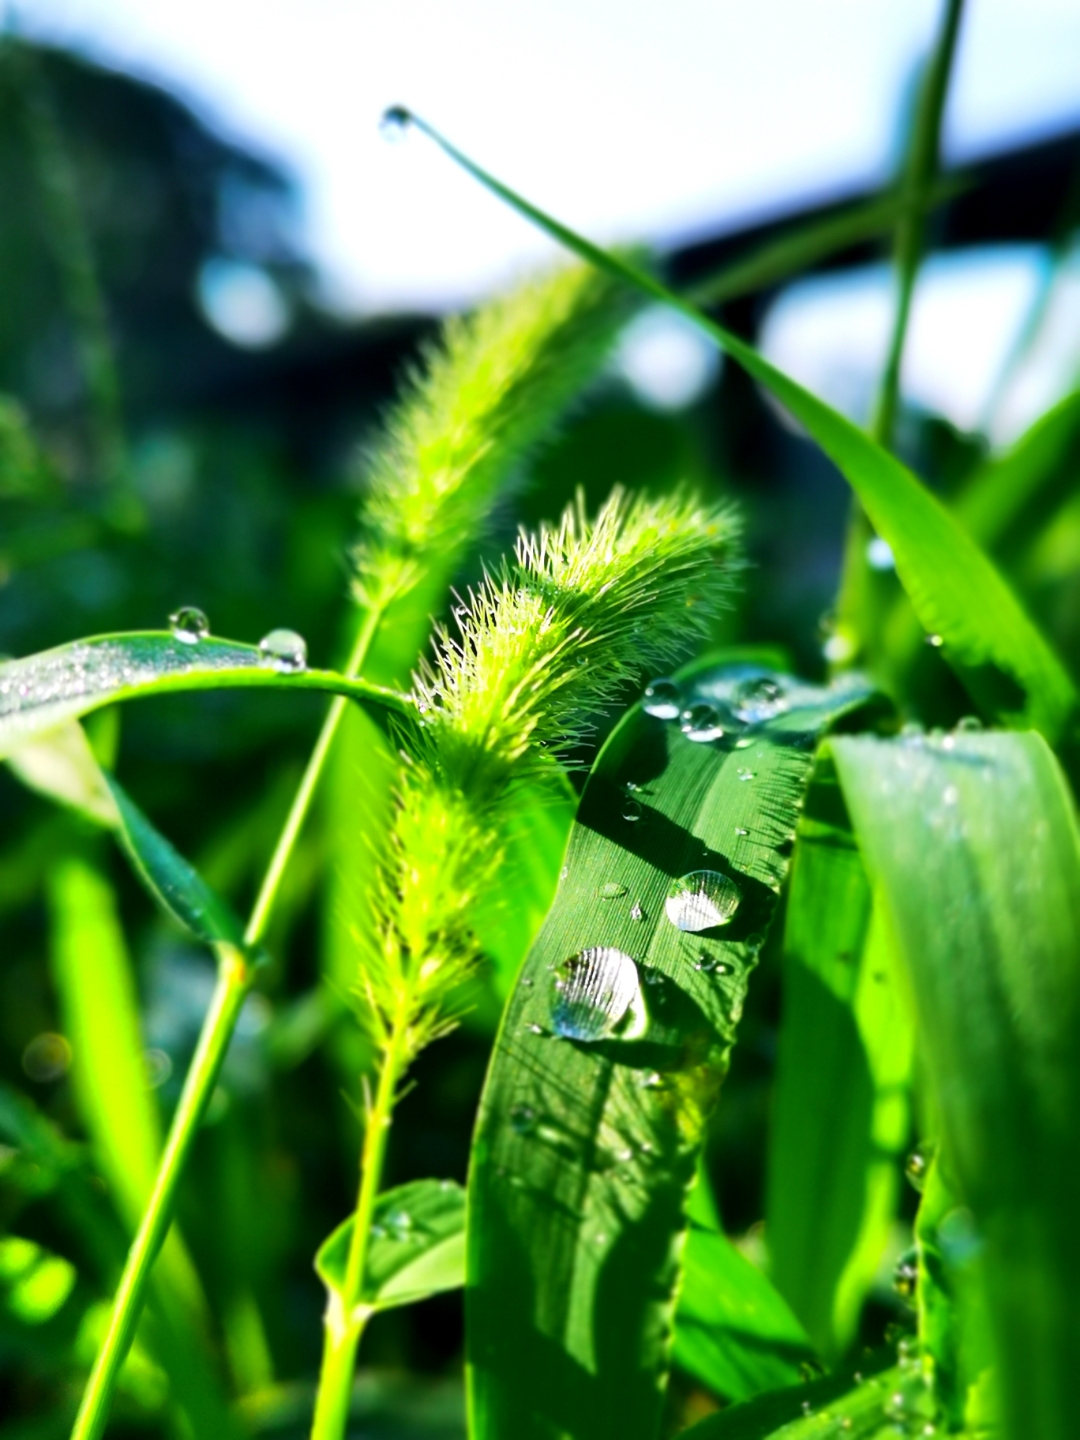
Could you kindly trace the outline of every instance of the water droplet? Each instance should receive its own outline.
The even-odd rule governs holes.
[[[259,643],[259,651],[264,663],[268,663],[281,672],[292,673],[303,671],[307,663],[307,649],[305,640],[297,632],[287,629],[275,629],[266,634]]]
[[[628,796],[624,801],[622,809],[622,818],[626,821],[632,823],[640,820],[643,812],[643,808],[640,801]]]
[[[391,143],[400,143],[406,136],[412,123],[411,113],[404,107],[396,105],[387,108],[382,114],[379,124],[380,133],[384,139]]]
[[[813,1413],[813,1406],[809,1400],[803,1400],[801,1408],[802,1414],[807,1417],[811,1416]]]
[[[523,1031],[535,1035],[542,1035],[545,1033],[543,1027],[536,1022],[532,1022],[523,1027]]]
[[[645,918],[645,914],[639,901],[635,901],[630,912],[630,918],[635,921],[643,921]]]
[[[941,634],[929,634],[925,636],[925,643],[934,648],[941,648],[944,642]]]
[[[519,983],[524,987],[528,988],[534,986],[534,981],[531,977],[522,977]]]
[[[747,767],[743,766],[737,768],[736,775],[739,780],[745,782],[752,781],[755,777],[755,772]]]
[[[569,874],[569,866],[563,866],[560,871],[559,878],[562,879],[566,879]]]
[[[717,709],[708,703],[699,702],[689,706],[681,715],[680,728],[688,739],[699,742],[706,742],[721,738],[724,734],[722,717]]]
[[[193,606],[181,606],[167,618],[173,637],[185,644],[196,644],[210,634],[209,620],[203,611]]]
[[[584,949],[564,962],[556,974],[552,1023],[555,1033],[565,1038],[583,1041],[597,1041],[614,1036],[629,1015],[631,1019],[630,1030],[635,1033],[645,1026],[637,966],[631,956],[612,946],[598,946]]]
[[[735,745],[735,749],[742,749],[749,748],[754,742],[753,737],[745,736],[736,740]]]
[[[915,1148],[907,1157],[905,1163],[905,1174],[910,1183],[919,1193],[923,1191],[927,1174],[931,1165],[935,1148],[932,1142],[924,1142]]]
[[[642,1088],[658,1088],[663,1084],[660,1072],[652,1071],[647,1071],[641,1077],[639,1083]]]
[[[643,693],[643,708],[647,714],[659,719],[666,720],[676,719],[681,709],[681,691],[677,683],[671,679],[660,678],[652,680]]]
[[[981,721],[977,716],[971,715],[962,716],[955,726],[956,731],[960,733],[972,733],[981,731],[984,728]]]
[[[735,713],[739,719],[749,724],[760,723],[784,711],[787,707],[782,686],[774,679],[766,676],[743,681],[735,690]]]
[[[70,1068],[72,1060],[72,1048],[65,1036],[51,1032],[43,1032],[34,1037],[26,1046],[21,1057],[22,1068],[27,1076],[37,1083],[50,1083],[63,1077]]]
[[[752,932],[745,937],[745,944],[752,948],[762,945],[764,940],[764,935],[759,932]]]
[[[413,1230],[413,1221],[408,1212],[401,1210],[395,1210],[385,1217],[385,1224],[387,1232],[391,1239],[402,1242],[408,1239]]]
[[[510,1113],[510,1124],[515,1133],[522,1135],[530,1134],[536,1127],[536,1114],[533,1108],[526,1104],[521,1104],[514,1107]]]
[[[736,826],[735,829],[735,834],[741,837],[745,837],[749,835],[749,831],[747,828]]]
[[[605,900],[610,900],[619,898],[627,894],[627,887],[617,882],[607,882],[598,888],[597,893],[598,898]]]
[[[897,1262],[893,1274],[893,1287],[899,1295],[906,1299],[911,1298],[915,1292],[918,1280],[918,1268],[916,1251],[912,1250],[904,1253]]]
[[[728,923],[736,912],[741,898],[741,893],[737,885],[727,877],[715,871],[699,870],[684,875],[672,883],[664,906],[669,919],[678,929],[688,932],[698,932]]]

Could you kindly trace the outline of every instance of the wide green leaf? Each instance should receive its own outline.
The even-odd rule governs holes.
[[[382,1193],[376,1201],[360,1302],[375,1311],[411,1304],[440,1292],[462,1287],[465,1274],[465,1190],[453,1181],[424,1180],[403,1185]],[[349,1249],[354,1227],[354,1217],[350,1217],[327,1238],[316,1255],[315,1269],[330,1292],[342,1291]]]
[[[678,724],[635,708],[615,731],[595,765],[579,807],[556,900],[508,1002],[478,1117],[471,1167],[467,1305],[472,1415],[476,1439],[565,1435],[591,1440],[652,1436],[659,1419],[685,1225],[684,1208],[708,1116],[723,1077],[745,991],[785,873],[816,736],[866,703],[868,691],[855,679],[828,690],[744,668],[687,673],[666,714],[690,706],[700,740],[684,735]]]
[[[1062,664],[991,561],[946,507],[900,462],[847,419],[767,361],[749,343],[715,323],[644,270],[598,246],[543,212],[470,160],[426,122],[404,110],[398,117],[417,126],[483,185],[573,253],[685,315],[778,400],[801,423],[850,484],[878,533],[890,544],[898,574],[918,618],[984,711],[1009,723],[1035,725],[1052,740],[1060,738],[1078,704],[1075,686]]]
[[[895,1211],[899,1186],[899,1160],[909,1134],[907,1091],[913,1052],[912,1025],[899,992],[897,971],[884,915],[874,908],[861,857],[845,816],[832,766],[819,766],[799,831],[786,912],[783,1005],[769,1146],[766,1222],[771,1275],[825,1356],[842,1354],[854,1336],[862,1304],[876,1274]]]
[[[1008,1436],[1060,1440],[1080,1434],[1080,1398],[1074,1368],[1080,1349],[1080,1254],[1076,1218],[1080,1211],[1080,1066],[1080,843],[1073,801],[1055,759],[1039,735],[964,732],[943,736],[912,736],[889,742],[841,737],[830,745],[864,858],[887,902],[917,1005],[920,1034],[941,1117],[942,1144],[961,1204],[954,1224],[969,1254],[979,1255]]]
[[[32,656],[0,663],[0,758],[4,758],[36,736],[108,704],[138,697],[170,692],[256,686],[278,688],[307,689],[345,695],[357,701],[378,718],[413,713],[409,702],[394,691],[327,671],[290,668],[254,646],[208,637],[188,644],[169,632],[128,632],[80,640]]]

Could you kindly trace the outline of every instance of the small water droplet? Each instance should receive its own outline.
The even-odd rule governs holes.
[[[745,944],[752,948],[757,947],[763,944],[764,938],[763,934],[759,932],[752,932],[745,937]]]
[[[906,1299],[912,1297],[915,1293],[918,1280],[918,1268],[916,1252],[912,1250],[904,1253],[897,1262],[893,1274],[893,1287],[899,1295]]]
[[[411,113],[404,107],[395,105],[387,108],[382,114],[379,124],[380,133],[384,139],[391,143],[399,143],[406,137],[412,123]]]
[[[667,720],[675,719],[679,715],[681,708],[681,689],[675,681],[665,678],[660,678],[652,680],[644,691],[642,704],[646,713],[658,719]]]
[[[719,872],[700,870],[688,873],[672,882],[665,905],[668,918],[678,929],[688,932],[698,932],[728,923],[736,912],[741,899],[741,892],[734,882]]]
[[[545,1033],[543,1027],[539,1024],[535,1022],[531,1022],[523,1027],[524,1032],[533,1034],[534,1035],[542,1035]]]
[[[743,736],[736,740],[735,745],[735,749],[745,749],[750,747],[754,742],[753,737],[747,736]]]
[[[863,1383],[863,1373],[857,1370],[853,1375],[854,1384],[858,1385]]]
[[[413,1221],[408,1212],[401,1210],[395,1210],[385,1217],[385,1224],[388,1235],[393,1239],[400,1242],[407,1240],[413,1231]]]
[[[810,1417],[813,1413],[813,1406],[809,1400],[804,1400],[801,1407],[803,1416]]]
[[[760,723],[784,711],[787,707],[783,689],[778,681],[766,676],[741,682],[735,691],[735,713],[739,719],[748,724]]]
[[[944,642],[943,637],[939,634],[934,633],[925,636],[925,643],[934,648],[941,648]]]
[[[530,977],[521,977],[520,984],[524,987],[532,987],[534,984],[534,980]]]
[[[195,645],[210,634],[209,619],[203,611],[193,606],[181,606],[167,618],[173,637],[185,644]]]
[[[646,916],[639,901],[635,901],[630,912],[630,918],[635,921],[643,921]]]
[[[627,894],[627,887],[617,882],[607,882],[600,886],[596,892],[598,897],[603,900],[611,900],[619,898]]]
[[[955,726],[956,731],[960,733],[972,733],[982,731],[984,727],[981,721],[977,716],[971,715],[962,716]]]
[[[559,878],[562,879],[566,879],[569,874],[569,866],[563,866],[560,871]]]
[[[287,629],[275,629],[266,634],[259,643],[259,651],[264,663],[268,663],[281,672],[292,673],[303,671],[307,663],[307,649],[305,640],[297,632]]]
[[[747,767],[743,766],[737,768],[736,773],[738,780],[745,782],[752,781],[755,777],[755,772]]]
[[[643,812],[643,808],[641,802],[632,797],[628,797],[623,801],[622,814],[622,818],[626,821],[632,823],[640,820]]]
[[[680,728],[689,740],[700,742],[706,742],[721,738],[725,734],[721,713],[712,705],[702,701],[691,705],[681,713]]]
[[[749,835],[749,831],[747,828],[736,826],[735,829],[735,834],[741,837],[745,837]]]
[[[510,1124],[515,1133],[522,1135],[530,1134],[536,1127],[536,1114],[533,1108],[526,1104],[521,1104],[514,1107],[510,1113]]]
[[[935,1147],[932,1142],[923,1142],[914,1149],[907,1157],[905,1163],[905,1174],[909,1182],[919,1193],[923,1191],[927,1174],[933,1159]]]
[[[556,993],[552,1016],[553,1029],[560,1037],[582,1041],[596,1041],[613,1037],[627,1018],[631,1017],[630,1030],[634,1032],[643,1027],[644,1016],[637,967],[632,957],[615,947],[599,946],[584,949],[564,962],[557,972],[554,983]]]
[[[866,554],[867,561],[871,568],[878,571],[888,571],[895,568],[895,562],[892,549],[888,542],[879,536],[875,536],[867,543]]]
[[[660,1072],[652,1071],[647,1071],[641,1077],[639,1083],[642,1088],[658,1088],[663,1084]]]

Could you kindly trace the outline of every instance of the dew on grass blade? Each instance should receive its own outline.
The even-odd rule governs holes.
[[[581,1041],[597,1041],[613,1037],[632,1009],[642,1010],[637,966],[631,956],[613,946],[598,946],[584,949],[564,962],[554,977],[555,995],[552,1016],[553,1031],[560,1037]]]
[[[412,117],[407,108],[397,105],[386,108],[380,119],[379,128],[382,138],[390,143],[400,143],[407,135],[412,123]]]
[[[918,1268],[916,1252],[912,1250],[903,1254],[898,1260],[893,1273],[893,1287],[898,1294],[905,1299],[909,1299],[915,1294],[918,1278]]]
[[[681,709],[681,689],[675,681],[665,678],[659,678],[651,681],[644,691],[642,704],[646,713],[658,719],[669,720],[677,718]]]
[[[781,684],[767,676],[740,682],[735,692],[734,714],[746,724],[757,724],[774,717],[789,708]]]
[[[623,896],[627,893],[627,887],[617,882],[607,882],[598,888],[597,893],[598,898],[605,900],[610,900],[619,898]]]
[[[926,1176],[933,1158],[934,1150],[933,1143],[925,1142],[915,1148],[907,1157],[905,1164],[905,1174],[908,1180],[915,1189],[921,1193],[924,1188]]]
[[[679,729],[692,741],[705,742],[721,738],[724,734],[723,717],[715,707],[707,703],[701,702],[692,705],[682,712]]]
[[[629,797],[623,801],[622,812],[622,818],[626,821],[632,823],[640,820],[643,812],[642,803],[633,797]]]
[[[285,673],[296,673],[305,670],[307,662],[307,648],[305,640],[297,632],[287,629],[275,629],[266,634],[259,642],[259,652],[264,662]]]
[[[524,1135],[530,1134],[536,1127],[536,1112],[531,1106],[524,1104],[518,1104],[510,1112],[510,1126],[517,1134]]]
[[[739,780],[745,782],[752,781],[755,777],[755,772],[747,767],[739,767],[736,773]]]
[[[630,912],[630,918],[635,921],[639,922],[644,920],[645,916],[643,909],[639,901],[635,901]]]
[[[670,922],[684,932],[698,932],[728,923],[735,914],[741,899],[741,892],[734,882],[719,872],[698,869],[673,881],[665,901],[665,909]]]
[[[210,634],[210,626],[206,614],[195,606],[181,606],[167,618],[173,637],[185,644],[195,645]]]

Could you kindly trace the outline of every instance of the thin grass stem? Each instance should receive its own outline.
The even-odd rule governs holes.
[[[95,1440],[104,1432],[113,1390],[142,1310],[153,1266],[171,1222],[176,1190],[193,1141],[210,1101],[231,1036],[251,983],[252,969],[244,953],[233,946],[218,947],[218,981],[185,1083],[143,1218],[131,1247],[114,1301],[107,1331],[84,1393],[72,1433],[72,1440]]]

